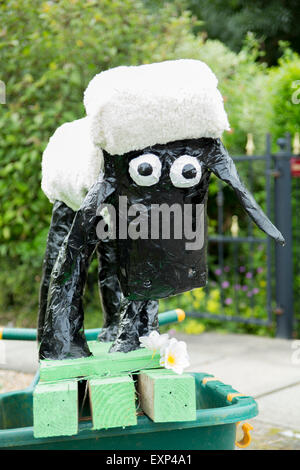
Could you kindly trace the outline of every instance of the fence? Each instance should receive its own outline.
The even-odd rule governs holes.
[[[259,325],[276,329],[276,337],[291,338],[298,325],[300,278],[300,179],[291,175],[291,161],[296,169],[299,161],[299,177],[300,175],[300,160],[291,153],[290,135],[278,140],[278,153],[272,153],[271,136],[267,134],[265,153],[261,155],[253,155],[253,139],[248,135],[247,154],[233,157],[241,176],[269,217],[285,237],[286,245],[283,247],[275,243],[256,228],[252,222],[242,211],[237,202],[233,202],[234,196],[232,191],[219,181],[217,194],[209,199],[208,212],[210,223],[216,234],[209,234],[209,282],[204,291],[197,290],[191,293],[194,310],[187,313],[192,317]],[[295,150],[296,154],[300,153],[299,144]],[[234,207],[234,211],[229,213],[228,208]],[[294,142],[299,142],[298,135]],[[216,200],[216,207],[211,203]],[[225,204],[230,199],[230,204]]]

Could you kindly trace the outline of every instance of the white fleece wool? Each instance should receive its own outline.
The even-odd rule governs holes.
[[[95,76],[88,85],[84,95],[84,103],[87,114],[92,119],[92,136],[94,143],[112,155],[116,154],[120,155],[129,151],[142,149],[155,144],[165,144],[172,141],[204,137],[220,138],[224,130],[229,130],[229,125],[221,94],[217,88],[217,78],[206,64],[197,60],[182,59],[138,66],[122,66],[105,71]]]
[[[74,210],[78,210],[85,196],[89,189],[96,180],[103,165],[103,157],[102,150],[94,146],[91,139],[90,128],[90,117],[85,118],[66,123],[59,127],[50,139],[48,144],[43,154],[42,163],[42,189],[52,203],[56,200],[62,201],[68,206]]]
[[[103,149],[112,155],[140,149],[157,144],[165,144],[172,141],[204,137],[219,138],[224,130],[229,130],[229,125],[221,96],[217,88],[217,78],[205,63],[195,60],[178,60],[131,67],[118,67],[98,74],[91,81],[85,92],[84,101],[88,117],[61,125],[50,139],[43,155],[42,166],[42,189],[51,201],[60,200],[74,210],[78,210],[88,190],[96,180],[103,165]]]

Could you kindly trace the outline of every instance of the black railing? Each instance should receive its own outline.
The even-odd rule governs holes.
[[[277,336],[285,338],[291,338],[293,331],[293,270],[292,235],[292,187],[290,159],[292,155],[289,135],[287,137],[278,140],[280,151],[273,156],[275,163],[275,223],[284,236],[286,243],[284,247],[276,246],[276,274],[276,293],[277,315]]]

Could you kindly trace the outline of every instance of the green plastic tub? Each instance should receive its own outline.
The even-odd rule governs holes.
[[[242,396],[230,386],[222,383],[209,374],[201,373],[194,373],[196,384],[197,410],[197,421],[166,423],[154,423],[145,416],[138,416],[138,425],[125,428],[116,428],[98,431],[93,431],[91,421],[83,421],[79,423],[79,433],[74,436],[43,438],[37,439],[33,437],[33,417],[32,413],[33,399],[33,389],[39,378],[37,374],[31,386],[21,391],[7,393],[0,395],[0,449],[6,449],[67,450],[71,449],[92,450],[206,450],[235,449],[236,423],[256,416],[258,412],[257,404],[253,398],[248,396]]]

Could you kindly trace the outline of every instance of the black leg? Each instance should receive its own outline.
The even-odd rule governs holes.
[[[97,246],[98,258],[99,262],[98,275],[99,288],[104,321],[102,331],[98,336],[98,340],[105,342],[113,341],[117,335],[120,316],[120,304],[122,295],[117,275],[117,249],[115,240],[104,240]]]
[[[140,344],[139,337],[146,335],[155,330],[158,331],[158,318],[157,314],[158,310],[158,302],[150,300],[148,301],[131,301],[126,298],[124,298],[121,303],[120,316],[120,322],[117,337],[108,352],[129,352],[140,348]]]
[[[104,182],[101,174],[98,180],[88,193],[81,207],[76,214],[70,230],[63,243],[51,274],[46,314],[39,352],[40,359],[56,359],[73,358],[87,356],[91,354],[88,347],[84,333],[83,320],[84,320],[82,300],[83,290],[86,282],[87,272],[93,254],[99,242],[96,231],[97,223],[99,219],[97,215],[97,208],[113,190],[109,183]]]
[[[140,346],[139,338],[140,314],[144,301],[131,301],[125,298],[121,301],[120,316],[120,321],[117,336],[109,351],[110,352],[127,352],[138,349]]]
[[[158,300],[149,300],[143,302],[143,306],[140,313],[139,336],[147,336],[153,331],[159,332],[158,313]]]
[[[52,217],[49,231],[47,241],[45,256],[44,255],[42,278],[40,286],[39,301],[38,326],[38,342],[40,342],[43,330],[46,311],[49,285],[52,270],[64,239],[68,233],[74,220],[75,212],[62,202],[60,201],[55,201],[52,212]]]

